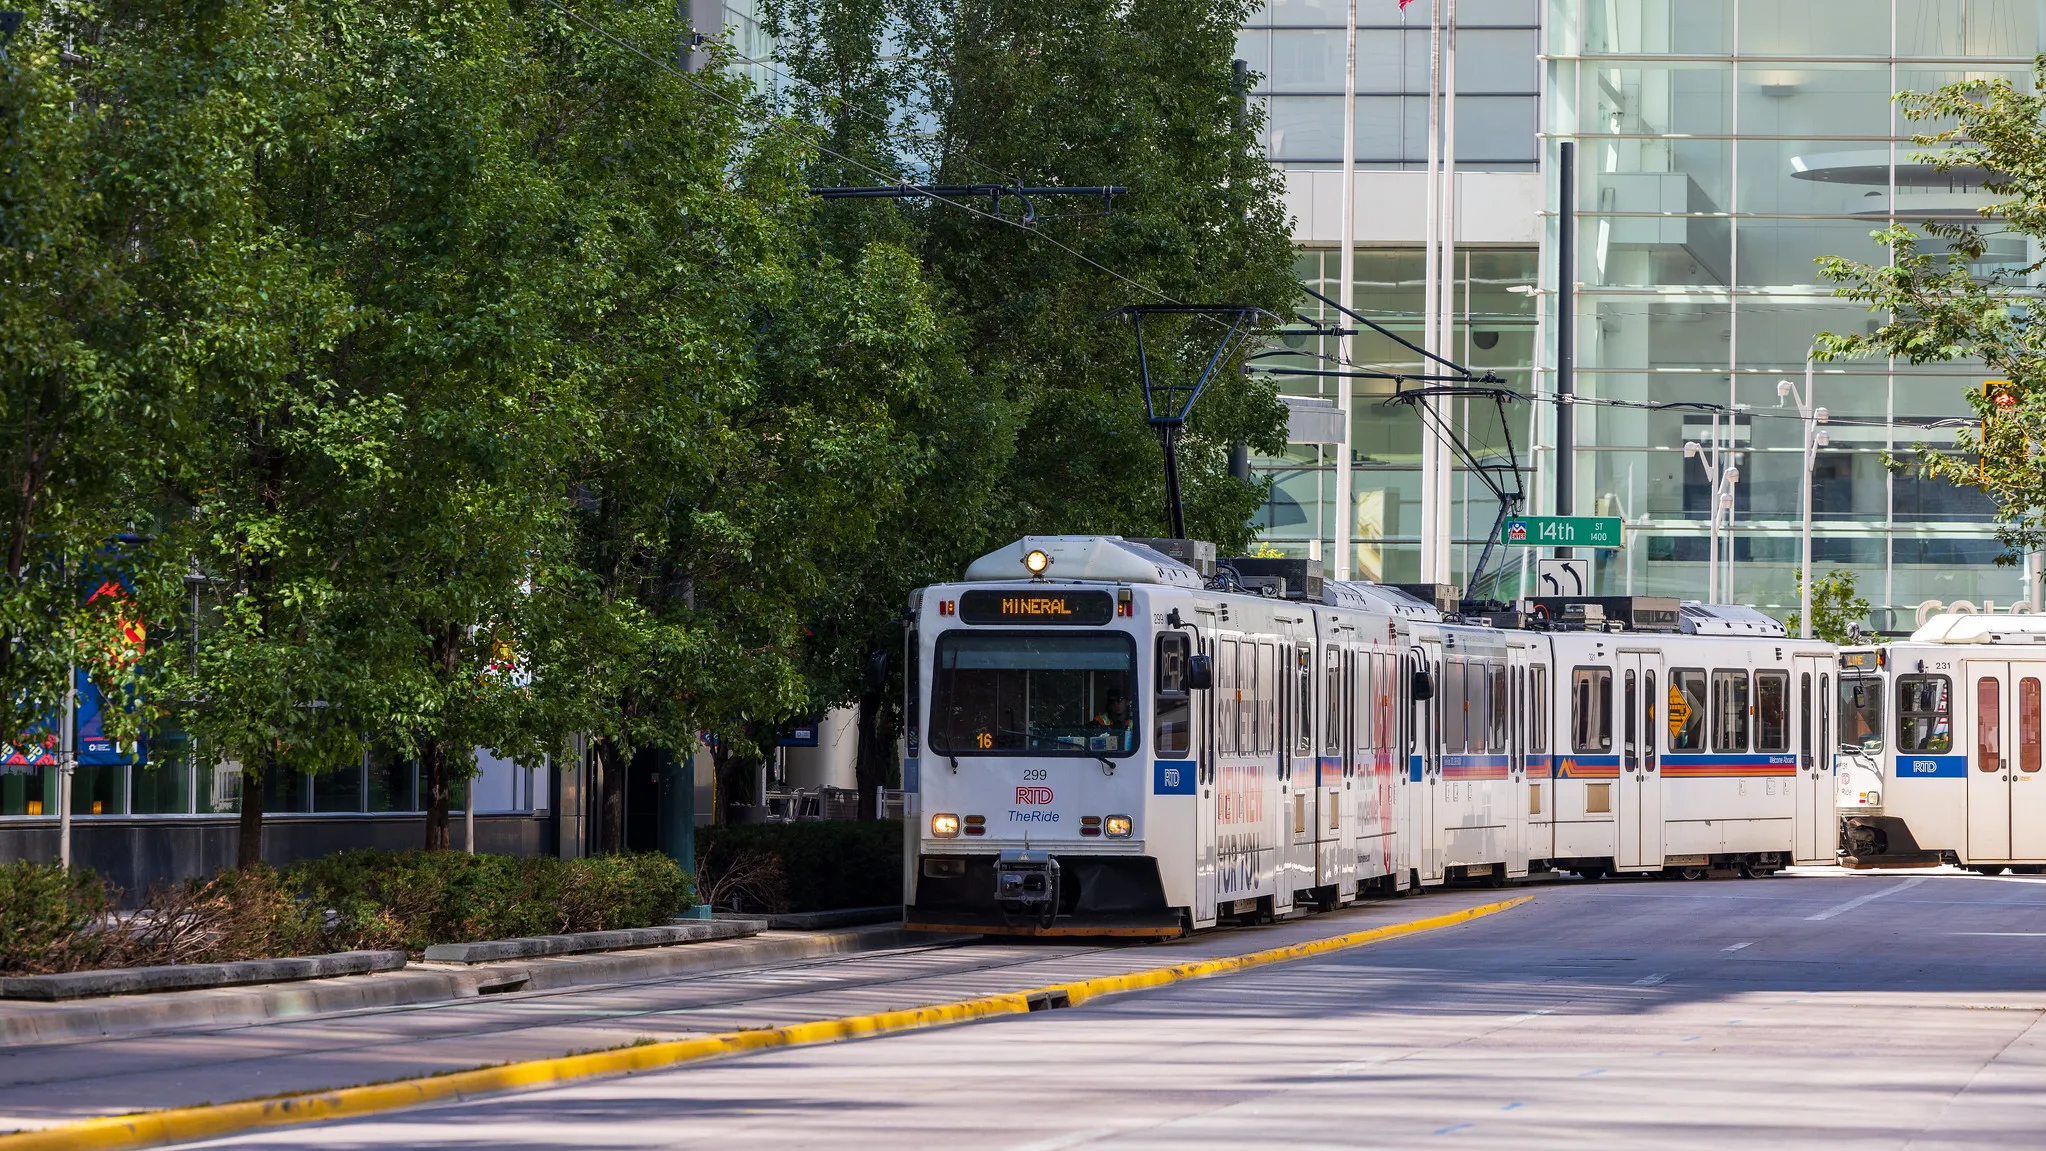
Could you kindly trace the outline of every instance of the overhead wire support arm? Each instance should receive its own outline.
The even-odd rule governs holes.
[[[1147,420],[1159,436],[1163,453],[1167,519],[1172,538],[1186,539],[1184,511],[1179,482],[1177,442],[1188,414],[1220,368],[1257,329],[1257,320],[1262,317],[1279,318],[1253,305],[1156,304],[1125,306],[1110,314],[1129,318],[1135,335]],[[1149,351],[1144,334],[1144,317],[1159,315],[1205,316],[1227,325],[1222,338],[1192,383],[1154,383]]]
[[[939,199],[988,198],[991,212],[999,213],[1003,196],[1013,196],[1024,204],[1023,224],[1034,223],[1037,218],[1032,199],[1036,197],[1063,196],[1099,197],[1104,215],[1111,210],[1114,197],[1127,194],[1130,189],[1119,185],[1087,186],[1025,186],[1020,183],[1010,185],[988,183],[980,184],[930,185],[915,184],[811,187],[810,193],[824,199]]]

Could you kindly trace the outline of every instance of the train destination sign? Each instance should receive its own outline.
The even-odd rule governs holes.
[[[1109,623],[1115,618],[1115,603],[1111,593],[1104,591],[1059,591],[1026,587],[1013,590],[976,589],[964,592],[959,599],[958,616],[968,624],[1013,624],[1098,626]]]
[[[1623,521],[1618,517],[1575,517],[1519,516],[1506,519],[1502,529],[1503,541],[1508,546],[1618,548],[1622,546]]]

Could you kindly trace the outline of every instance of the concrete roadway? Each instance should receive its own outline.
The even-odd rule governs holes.
[[[656,1073],[223,1140],[204,1146],[340,1148],[964,1147],[1040,1151],[1064,1148],[1733,1146],[2012,1147],[2046,1143],[2046,879],[1815,872],[1760,881],[1559,883],[1532,888],[1536,901],[1485,920],[1307,961],[1102,1000],[1077,1008],[859,1042],[775,1052]],[[1416,907],[1480,901],[1457,893],[1417,901]],[[1238,933],[1241,951],[1274,941]]]

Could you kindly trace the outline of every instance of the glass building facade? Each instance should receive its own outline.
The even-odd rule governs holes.
[[[1600,591],[1701,597],[1706,586],[1708,480],[1683,443],[1718,438],[1740,463],[1732,526],[1731,599],[1782,615],[1795,608],[1803,464],[1802,423],[1777,392],[1781,379],[1803,386],[1807,353],[1819,332],[1861,332],[1882,319],[1839,297],[1818,277],[1817,258],[1837,253],[1880,264],[1888,257],[1869,234],[1894,222],[1973,218],[1987,194],[1932,171],[1892,95],[1968,79],[2002,77],[2027,90],[2046,19],[2039,0],[1547,0],[1531,17],[1540,52],[1537,102],[1541,132],[1526,141],[1547,174],[1541,252],[1458,247],[1458,354],[1539,393],[1553,394],[1555,249],[1559,218],[1553,169],[1561,141],[1577,143],[1577,344],[1576,513],[1625,516],[1628,546],[1596,555]],[[1963,396],[1986,377],[1979,364],[1914,365],[1878,360],[1818,365],[1814,397],[1832,416],[1813,474],[1815,568],[1853,571],[1881,629],[1910,629],[1927,601],[2006,607],[2029,596],[2021,566],[2000,566],[1985,498],[1884,464],[1953,442],[1942,422],[1973,415]],[[1418,570],[1417,541],[1398,532],[1418,494],[1416,427],[1360,390],[1353,411],[1358,573],[1402,580]],[[1284,549],[1328,549],[1328,447],[1304,447],[1269,465],[1277,485],[1265,533]],[[1359,309],[1418,326],[1420,234],[1410,248],[1358,252]],[[1281,50],[1285,14],[1300,6],[1276,3],[1245,39],[1269,45],[1270,156],[1283,168],[1310,166],[1308,152],[1287,138],[1295,81],[1281,71],[1312,51]],[[1359,163],[1413,165],[1418,151],[1404,140],[1397,158],[1365,149],[1365,51],[1412,53],[1413,21],[1420,25],[1420,99],[1405,84],[1397,99],[1426,108],[1426,0],[1409,5],[1407,27],[1359,29]],[[1552,509],[1555,432],[1552,402],[1510,409],[1522,458],[1533,461],[1533,511]],[[1496,505],[1459,474],[1455,562],[1464,581]],[[1470,55],[1475,28],[1460,31],[1458,122],[1478,95],[1461,77],[1514,71]],[[2040,257],[2021,237],[1993,238],[1985,264],[2011,268]],[[1336,256],[1321,244],[1302,254],[1302,277],[1329,280]],[[1510,149],[1458,140],[1460,165],[1481,168]],[[1502,5],[1461,2],[1458,18],[1499,19]],[[1288,379],[1287,392],[1332,395],[1331,380]],[[1476,445],[1498,439],[1481,422],[1463,430]],[[1687,402],[1720,406],[1712,412],[1645,407]],[[1333,33],[1340,70],[1344,5]]]

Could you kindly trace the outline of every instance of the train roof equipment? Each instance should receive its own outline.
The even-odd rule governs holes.
[[[1682,601],[1679,622],[1683,634],[1734,636],[1760,636],[1776,638],[1788,638],[1788,630],[1781,622],[1754,608],[1743,605],[1712,604],[1695,601]]]
[[[1910,642],[1928,644],[2046,644],[2046,615],[1999,615],[1956,613],[1942,613],[1931,618],[1910,637]]]

